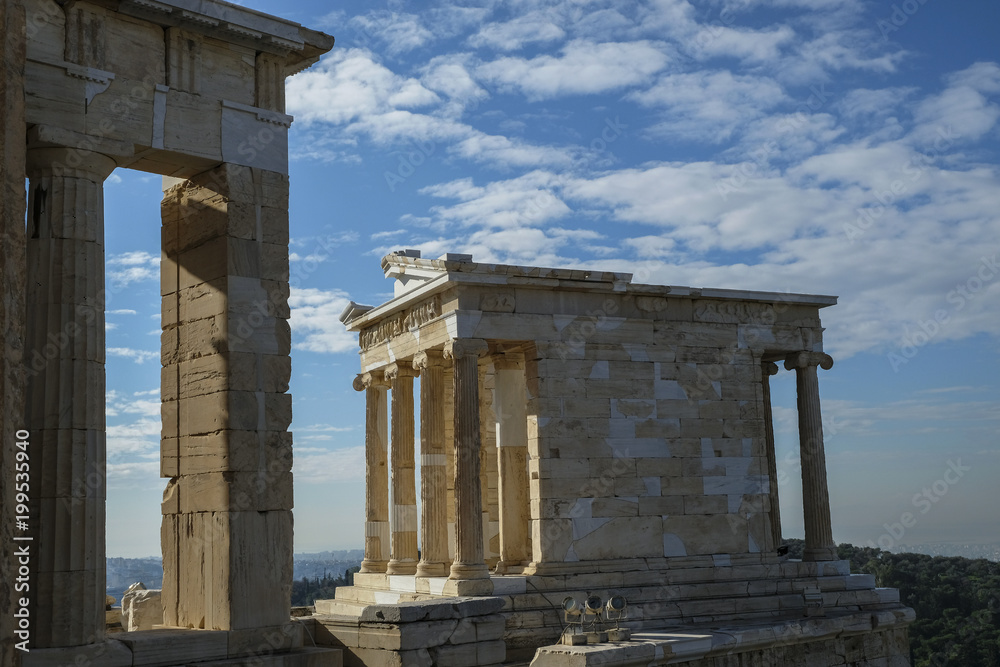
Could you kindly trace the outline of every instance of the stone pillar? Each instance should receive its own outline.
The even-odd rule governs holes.
[[[443,381],[445,389],[443,402],[445,419],[444,437],[446,458],[447,513],[448,549],[448,561],[453,561],[456,548],[455,516],[456,518],[455,490],[454,485],[455,477],[454,418],[455,411],[454,404],[454,370],[450,358],[446,357],[443,375]]]
[[[480,480],[485,561],[491,570],[498,562],[500,557],[499,544],[499,531],[498,468],[496,436],[496,424],[493,403],[494,399],[495,381],[491,357],[485,356],[480,358],[478,363],[480,438]]]
[[[388,386],[380,373],[366,373],[357,377],[354,382],[355,391],[366,390],[366,432],[365,436],[366,458],[366,495],[365,552],[360,571],[364,573],[385,572],[389,556],[390,539],[388,469],[388,435],[386,391]]]
[[[415,575],[418,555],[417,538],[417,516],[415,483],[413,379],[416,373],[412,366],[395,363],[386,367],[385,376],[391,385],[391,490],[392,496],[391,557],[385,572],[395,575]]]
[[[529,522],[530,515],[527,460],[526,384],[525,380],[523,354],[508,354],[494,358],[496,433],[498,449],[500,536],[500,566],[502,571],[511,566],[527,564],[531,557]]]
[[[766,454],[770,484],[769,493],[770,511],[769,515],[772,540],[772,550],[776,550],[782,543],[776,459],[771,398],[769,380],[770,376],[777,374],[779,370],[777,364],[770,362],[763,362],[761,366],[762,378],[764,422]]]
[[[455,580],[484,579],[489,577],[489,571],[484,561],[482,507],[480,480],[480,438],[478,358],[487,352],[487,342],[477,339],[456,339],[445,346],[445,356],[454,359],[454,437],[456,525],[456,552],[449,576]]]
[[[0,41],[0,115],[4,120],[0,127],[0,474],[4,480],[0,498],[0,664],[17,667],[22,653],[13,646],[20,639],[15,636],[16,620],[13,616],[14,586],[18,565],[14,553],[23,543],[14,541],[14,537],[24,537],[23,532],[16,530],[12,520],[15,516],[16,432],[24,428],[25,386],[23,355],[25,344],[25,119],[24,115],[25,13],[23,4],[16,0],[0,0],[0,25],[5,26]]]
[[[416,571],[417,576],[447,576],[450,561],[448,553],[447,510],[447,462],[444,433],[445,412],[444,407],[444,374],[442,350],[427,350],[416,355],[413,364],[420,372],[421,436],[420,461],[421,493],[421,558]]]
[[[163,594],[165,625],[246,632],[249,638],[288,621],[292,575],[292,488],[291,396],[287,393],[290,374],[290,330],[288,324],[288,178],[284,174],[227,164],[184,181],[165,180],[165,197],[162,204],[162,401],[161,476],[169,478],[162,506]]]
[[[27,173],[30,179],[27,251],[27,426],[31,435],[32,522],[36,528],[32,623],[34,648],[77,646],[98,642],[104,637],[106,464],[104,262],[103,182],[117,165],[111,158],[95,153],[66,149],[33,149],[27,153]]]
[[[805,537],[803,560],[810,561],[837,560],[837,550],[833,540],[819,392],[817,366],[829,370],[833,365],[833,359],[828,355],[816,352],[800,352],[788,356],[784,363],[786,370],[796,370],[797,401],[801,458]]]

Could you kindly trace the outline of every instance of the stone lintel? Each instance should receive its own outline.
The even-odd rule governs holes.
[[[834,305],[839,301],[837,296],[663,285],[636,284],[631,282],[632,274],[601,271],[531,267],[478,263],[468,260],[426,259],[395,253],[382,258],[382,267],[387,278],[396,278],[394,298],[376,307],[352,310],[351,317],[343,320],[349,331],[359,331],[456,284],[493,289],[499,286],[572,292],[601,292],[609,294],[628,294],[637,298],[698,299],[713,301],[747,302],[778,306],[800,306],[822,308]]]
[[[238,45],[248,46],[256,50],[286,56],[289,75],[311,64],[334,45],[334,37],[304,27],[297,23],[233,4],[211,0],[121,0],[119,12],[148,20],[162,26],[178,26]]]

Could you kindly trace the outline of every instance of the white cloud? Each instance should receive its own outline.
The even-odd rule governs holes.
[[[107,347],[107,355],[122,357],[132,359],[135,363],[140,364],[147,362],[145,361],[159,360],[161,355],[159,351],[154,351],[140,350],[124,347]]]
[[[560,56],[541,55],[530,59],[507,57],[483,64],[477,70],[480,76],[509,90],[519,90],[531,100],[540,100],[570,95],[593,94],[616,90],[645,82],[667,65],[668,57],[660,45],[649,41],[596,43],[580,40],[574,40],[565,45]]]
[[[355,43],[366,45],[369,40],[375,40],[381,43],[381,50],[395,56],[420,48],[434,39],[434,35],[426,28],[418,15],[394,12],[384,10],[371,12],[366,15],[354,17],[350,22],[352,28],[356,30],[359,37]]]
[[[673,74],[662,77],[653,87],[640,92],[632,93],[629,97],[644,106],[663,111],[665,118],[651,130],[657,134],[689,140],[701,140],[716,143],[729,139],[735,130],[780,104],[787,98],[780,84],[766,77],[734,75],[729,71],[703,71],[695,73]]]
[[[312,124],[321,123],[343,126],[337,138],[326,138],[327,145],[310,153],[322,159],[335,159],[341,156],[342,149],[364,136],[381,145],[399,149],[400,161],[416,151],[422,162],[433,155],[443,143],[449,152],[477,162],[498,163],[506,166],[571,165],[583,154],[582,150],[536,145],[502,136],[489,134],[453,119],[456,114],[456,95],[446,102],[416,79],[398,75],[379,63],[366,51],[353,49],[329,55],[316,67],[291,79],[288,85],[288,108],[309,133]],[[428,73],[428,85],[442,86],[440,78],[432,68]],[[482,96],[473,94],[458,101],[458,108]],[[414,168],[412,161],[407,166]]]
[[[339,290],[324,290],[313,288],[293,288],[290,293],[289,302],[291,313],[289,321],[293,335],[293,348],[301,350],[324,353],[356,352],[358,343],[355,335],[348,332],[338,318],[350,301],[346,292]]]
[[[106,468],[108,491],[121,491],[137,489],[146,489],[165,486],[166,480],[160,479],[159,473],[160,469],[160,462],[132,462],[108,463]]]
[[[133,251],[110,257],[107,261],[108,275],[114,286],[118,288],[124,287],[136,282],[159,279],[159,269],[160,257],[144,251]]]
[[[566,32],[557,24],[558,20],[553,14],[552,9],[531,11],[504,22],[495,22],[486,24],[474,35],[469,38],[468,43],[475,47],[487,47],[504,51],[521,50],[526,44],[547,43],[563,40]]]
[[[473,225],[488,228],[521,228],[531,225],[539,225],[564,217],[571,210],[552,191],[552,187],[558,183],[559,178],[547,172],[535,171],[520,177],[505,181],[496,181],[483,186],[475,186],[471,179],[463,179],[425,188],[420,193],[442,198],[458,199],[461,203],[450,206],[438,206],[431,209],[438,221],[448,224]]]
[[[330,482],[363,480],[365,472],[365,447],[362,445],[335,449],[307,448],[303,450],[297,449],[294,457],[293,470],[296,484],[329,484]]]
[[[913,114],[917,125],[911,138],[919,144],[940,145],[943,137],[950,143],[956,140],[976,141],[995,127],[1000,115],[1000,105],[990,101],[988,95],[1000,94],[1000,67],[995,63],[979,63],[948,77],[949,87],[939,94],[921,101]]]

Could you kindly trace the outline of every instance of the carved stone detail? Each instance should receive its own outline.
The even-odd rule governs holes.
[[[437,317],[441,314],[440,297],[437,295],[408,309],[390,316],[376,324],[361,331],[359,337],[359,341],[363,350],[368,350],[395,337],[416,329]]]

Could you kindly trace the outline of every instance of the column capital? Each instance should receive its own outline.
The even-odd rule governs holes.
[[[117,166],[115,160],[103,154],[80,149],[61,147],[30,148],[26,154],[26,173],[29,178],[36,178],[49,175],[65,178],[83,178],[96,183],[103,183]]]
[[[785,358],[784,365],[786,370],[800,369],[812,366],[818,366],[826,370],[832,369],[834,362],[830,355],[820,352],[815,352],[803,351],[790,354]]]
[[[406,377],[412,378],[419,375],[418,371],[414,368],[412,362],[408,364],[405,362],[395,362],[386,366],[384,373],[385,379],[391,382]]]
[[[779,372],[779,368],[777,364],[773,362],[768,362],[766,361],[761,363],[762,372],[765,377],[775,375]]]
[[[489,347],[486,341],[482,339],[466,338],[449,340],[444,347],[444,359],[456,359],[468,356],[482,357],[487,354]]]
[[[379,370],[374,372],[358,374],[353,381],[352,385],[355,391],[363,391],[372,388],[387,386],[387,383],[384,377],[384,373]]]
[[[443,366],[443,350],[437,349],[430,349],[419,352],[414,356],[412,364],[415,370],[422,371],[432,367],[439,367]]]
[[[495,370],[519,370],[524,368],[524,363],[525,359],[523,353],[519,351],[508,351],[491,355],[493,365]]]

